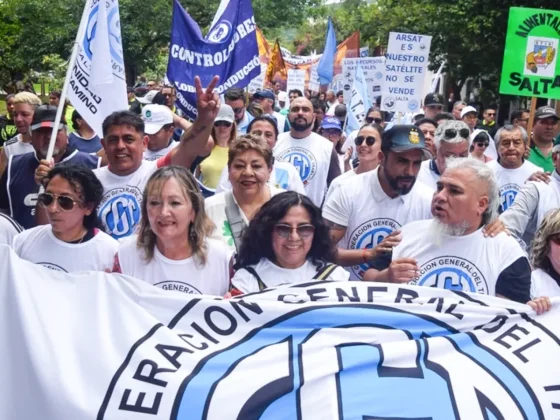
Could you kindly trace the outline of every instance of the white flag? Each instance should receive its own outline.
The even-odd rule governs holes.
[[[85,7],[80,27],[82,32],[78,37],[78,50],[77,59],[73,66],[68,87],[68,97],[74,107],[95,131],[102,138],[102,122],[110,114],[115,111],[128,109],[125,71],[122,46],[118,0],[101,0],[97,2],[88,0]]]

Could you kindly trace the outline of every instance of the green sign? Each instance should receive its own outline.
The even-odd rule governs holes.
[[[558,59],[560,34],[560,11],[512,7],[509,12],[508,28],[500,86],[500,93],[519,96],[531,96],[556,99],[560,99],[560,60]]]

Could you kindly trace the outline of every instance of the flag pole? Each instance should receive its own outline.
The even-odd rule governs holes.
[[[534,123],[534,118],[536,106],[537,98],[532,96],[530,106],[530,114],[527,129],[528,140],[528,144],[529,148],[531,146],[532,136],[532,131]]]
[[[76,62],[78,53],[78,48],[80,37],[84,30],[85,25],[87,21],[85,11],[89,9],[90,0],[87,0],[85,5],[84,10],[73,46],[71,55],[69,61],[64,83],[63,86],[55,119],[47,153],[46,160],[49,161],[52,159],[55,144],[61,118],[67,96],[68,87],[72,71]]]

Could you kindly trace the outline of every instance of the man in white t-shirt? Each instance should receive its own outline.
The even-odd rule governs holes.
[[[434,218],[429,221],[415,222],[402,227],[402,241],[391,252],[379,257],[371,264],[373,268],[364,275],[364,280],[403,283],[497,296],[523,303],[530,301],[531,270],[527,257],[515,240],[504,232],[489,238],[484,237],[483,227],[496,218],[499,198],[497,182],[492,172],[483,162],[473,159],[449,159],[445,171],[438,182],[438,192],[434,195],[431,206]]]
[[[463,121],[447,120],[438,125],[434,135],[435,139],[436,157],[434,159],[423,162],[418,176],[418,180],[435,191],[437,187],[436,185],[441,175],[445,170],[446,160],[451,157],[468,157],[469,153],[469,140],[470,132],[468,127]]]
[[[219,77],[214,78],[204,92],[199,80],[196,76],[197,102],[198,117],[192,125],[175,114],[173,118],[176,124],[185,130],[177,147],[173,148],[166,156],[156,161],[145,161],[142,156],[149,138],[144,134],[145,127],[144,122],[138,115],[128,111],[115,112],[107,117],[103,123],[103,136],[102,143],[109,165],[94,171],[104,188],[104,196],[98,209],[99,218],[104,225],[106,232],[116,239],[127,237],[134,232],[140,220],[142,196],[144,188],[149,178],[157,168],[168,165],[178,165],[190,168],[197,157],[205,155],[208,149],[212,147],[211,130],[219,108],[219,96],[213,92]]]
[[[142,108],[142,116],[145,126],[144,132],[148,137],[147,147],[143,154],[145,160],[153,161],[163,157],[180,143],[172,140],[175,128],[173,112],[167,106],[150,104]],[[190,123],[180,120],[182,125],[190,127]]]
[[[351,273],[351,280],[359,280],[378,252],[375,248],[394,231],[398,231],[406,223],[430,218],[431,190],[416,180],[422,161],[432,157],[425,145],[425,138],[416,126],[409,125],[398,125],[383,133],[378,169],[349,178],[330,194],[323,208],[323,216],[330,228],[332,241],[338,244],[337,264],[347,267]]]
[[[507,125],[496,131],[495,141],[497,146],[499,159],[491,161],[487,163],[496,176],[499,188],[500,202],[499,212],[502,213],[512,205],[518,192],[524,185],[527,180],[536,172],[543,172],[543,169],[524,159],[524,156],[528,148],[528,135],[524,128],[519,126]]]
[[[337,151],[336,153],[330,141],[312,131],[314,120],[313,106],[307,98],[301,97],[295,99],[290,105],[288,117],[291,127],[289,132],[280,135],[274,151],[274,157],[279,160],[289,162],[299,170],[300,177],[304,185],[307,196],[318,206],[322,205],[327,190],[332,180],[341,174]]]

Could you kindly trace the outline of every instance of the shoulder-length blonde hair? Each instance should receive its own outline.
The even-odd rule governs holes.
[[[230,135],[228,141],[228,146],[237,136],[237,125],[235,121],[232,123]],[[212,137],[215,141],[215,143],[217,143],[215,130],[215,126],[213,124],[211,132]]]
[[[551,236],[560,233],[560,209],[549,211],[543,220],[536,234],[532,243],[531,259],[531,263],[534,269],[539,268],[546,271],[551,268],[551,264],[548,255],[550,251],[549,241]]]
[[[143,199],[141,207],[141,221],[138,233],[137,244],[137,248],[145,253],[143,257],[147,262],[151,261],[154,255],[154,249],[156,245],[157,238],[150,225],[147,209],[148,203],[148,197],[156,195],[160,195],[166,180],[173,179],[177,180],[182,189],[183,195],[190,200],[193,209],[195,214],[195,218],[189,228],[186,238],[192,248],[193,256],[195,256],[195,262],[205,266],[207,259],[207,253],[206,238],[210,236],[215,226],[206,214],[204,204],[204,199],[201,193],[194,177],[187,169],[177,166],[169,166],[158,169],[154,172],[148,181],[143,193]]]

